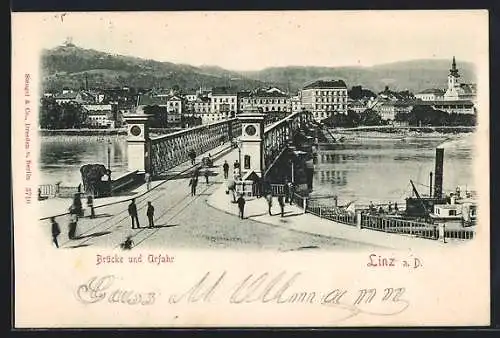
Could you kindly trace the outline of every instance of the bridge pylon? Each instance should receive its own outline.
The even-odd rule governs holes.
[[[128,171],[136,171],[140,174],[150,171],[150,142],[149,131],[151,114],[147,114],[143,111],[144,106],[138,106],[135,112],[123,115],[123,117],[127,124],[127,149]]]
[[[242,134],[240,138],[240,159],[239,159],[242,170],[242,176],[248,173],[254,172],[261,178],[263,174],[264,164],[263,156],[264,148],[264,122],[265,114],[261,113],[258,109],[249,109],[236,116],[241,122]]]

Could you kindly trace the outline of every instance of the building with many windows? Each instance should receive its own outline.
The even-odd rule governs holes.
[[[241,109],[246,110],[252,108],[256,108],[260,109],[263,113],[274,112],[290,112],[291,110],[289,97],[283,92],[276,88],[272,88],[268,90],[258,89],[251,92],[247,95],[241,97]]]
[[[395,101],[387,100],[382,102],[374,107],[373,110],[379,113],[383,121],[394,122],[395,118],[398,113],[402,113],[407,114],[412,110],[413,106],[412,104],[402,101]]]
[[[72,102],[74,102],[82,104],[89,104],[96,103],[96,98],[92,95],[86,91],[81,90],[79,91],[67,90],[63,90],[63,92],[53,96],[57,104],[67,103]]]
[[[174,95],[173,96],[167,95],[163,95],[148,94],[139,96],[138,105],[151,106],[156,106],[163,107],[167,108],[167,113],[166,120],[167,118],[167,123],[176,124],[180,123],[182,116],[184,112],[184,102],[182,98],[178,96]]]
[[[110,104],[85,104],[81,107],[86,111],[87,117],[85,122],[89,127],[98,128],[114,128],[116,119],[116,109]]]
[[[437,110],[444,111],[448,113],[467,114],[475,114],[475,110],[474,103],[469,100],[457,100],[453,101],[449,100],[442,100],[438,101],[422,101],[417,104],[420,105],[428,105]]]
[[[444,94],[445,90],[435,88],[437,89],[432,88],[434,89],[427,89],[415,94],[415,98],[424,101],[436,101],[443,100],[444,98]]]
[[[237,92],[235,89],[228,87],[213,87],[210,96],[211,100],[211,110],[209,118],[211,122],[227,119],[235,116],[236,112],[239,110],[238,103],[238,97]]]
[[[301,111],[302,110],[301,103],[301,99],[300,95],[298,95],[290,98],[290,110],[292,113],[296,113]]]
[[[203,124],[214,122],[213,117],[212,115],[211,117],[211,99],[208,97],[199,97],[193,102],[191,102],[192,106],[192,116],[201,118]]]
[[[301,92],[301,108],[311,112],[315,120],[319,121],[337,113],[346,114],[348,101],[347,86],[343,80],[319,80],[305,86],[304,87]]]

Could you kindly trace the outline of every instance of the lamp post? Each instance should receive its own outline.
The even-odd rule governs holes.
[[[107,146],[107,167],[109,171],[112,169],[110,169],[111,149],[111,141],[108,137]]]
[[[238,171],[240,179],[241,179],[241,162],[242,164],[241,159],[241,141],[237,141],[236,146],[237,144],[238,152],[238,163],[239,161]]]

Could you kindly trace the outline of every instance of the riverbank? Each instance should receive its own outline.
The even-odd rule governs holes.
[[[47,129],[39,129],[40,136],[56,136],[60,135],[67,136],[100,136],[123,135],[127,135],[127,131],[126,128],[101,129],[100,129],[81,128],[83,129],[57,129],[53,130]]]
[[[123,136],[127,135],[127,130],[124,126],[123,128],[94,129],[89,128],[73,129],[58,129],[54,130],[46,129],[39,129],[40,136],[116,136]],[[164,135],[182,130],[182,128],[150,128],[150,132],[152,136]]]

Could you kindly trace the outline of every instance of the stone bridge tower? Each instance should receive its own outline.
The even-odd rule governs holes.
[[[242,169],[242,173],[249,173],[254,172],[262,178],[264,167],[263,153],[264,149],[263,141],[264,135],[264,117],[265,115],[255,108],[247,110],[243,113],[238,115],[237,117],[241,122],[242,134],[240,139],[241,143],[240,148],[240,164]]]
[[[149,128],[150,124],[149,121],[152,115],[144,113],[143,106],[138,106],[135,112],[123,116],[127,124],[127,148],[128,170],[133,171],[137,170],[138,174],[142,174],[150,170],[150,147]]]

